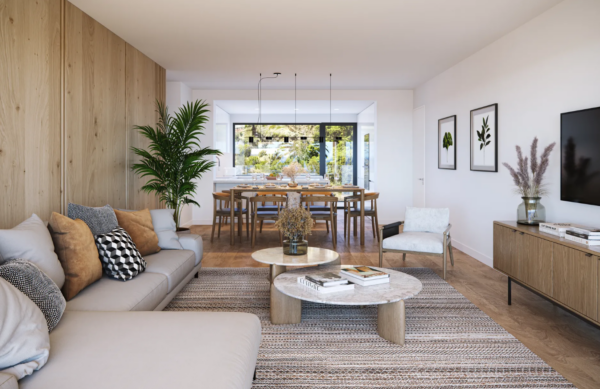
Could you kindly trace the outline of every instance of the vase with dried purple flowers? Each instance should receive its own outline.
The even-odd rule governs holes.
[[[523,157],[521,148],[517,145],[516,147],[518,162],[516,170],[507,163],[502,163],[509,171],[516,186],[516,190],[523,200],[517,209],[517,220],[518,224],[537,225],[542,222],[545,222],[546,216],[545,208],[540,201],[543,195],[547,193],[546,188],[543,181],[543,177],[549,165],[549,157],[555,145],[555,142],[547,146],[538,160],[537,154],[538,140],[536,136],[533,141],[530,148],[530,160],[527,156]]]

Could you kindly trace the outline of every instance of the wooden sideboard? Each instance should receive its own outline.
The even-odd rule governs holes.
[[[494,221],[494,238],[493,262],[494,268],[508,276],[508,303],[511,304],[511,282],[514,281],[597,325],[600,325],[600,246],[588,246],[580,244],[539,231],[537,226],[520,225],[515,222],[504,222]]]

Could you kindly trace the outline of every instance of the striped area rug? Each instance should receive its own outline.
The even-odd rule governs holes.
[[[345,307],[303,302],[302,323],[293,325],[271,325],[269,318],[269,285],[267,268],[203,268],[198,279],[194,279],[176,297],[165,310],[178,311],[236,311],[256,314],[261,319],[263,338],[257,362],[257,378],[253,388],[466,388],[544,388],[573,387],[569,382],[431,270],[426,268],[395,268],[416,277],[423,282],[423,290],[417,297],[406,301],[407,326],[405,347],[396,345],[379,337],[376,329],[377,307]]]

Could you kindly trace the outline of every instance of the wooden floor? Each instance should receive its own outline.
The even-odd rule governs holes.
[[[600,388],[600,329],[578,318],[531,292],[513,283],[512,306],[507,306],[507,277],[455,248],[455,266],[449,270],[447,280],[451,285],[561,374],[579,388]],[[272,224],[265,224],[262,234],[258,234],[256,247],[252,249],[244,228],[242,242],[236,236],[236,246],[229,245],[229,225],[224,226],[220,237],[210,242],[211,226],[192,226],[192,232],[201,235],[204,241],[204,252],[203,267],[257,267],[263,265],[252,260],[251,253],[255,250],[279,245],[279,236]],[[348,243],[343,237],[343,223],[339,222],[338,243],[336,251],[340,254],[343,264],[355,264],[378,265],[378,241],[372,237],[371,225],[367,220],[365,246],[360,246],[358,237],[352,237]],[[442,264],[440,258],[408,255],[406,262],[402,261],[401,254],[384,254],[384,267],[429,267],[442,276]],[[333,249],[330,235],[326,235],[324,223],[318,223],[309,239],[309,245]]]

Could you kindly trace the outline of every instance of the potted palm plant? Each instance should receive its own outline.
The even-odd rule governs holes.
[[[220,151],[205,147],[201,148],[199,137],[204,134],[204,125],[208,120],[208,104],[203,100],[186,103],[174,116],[169,115],[168,108],[162,103],[157,101],[158,122],[155,128],[151,126],[133,126],[138,131],[150,141],[148,150],[132,147],[132,151],[140,157],[140,161],[132,166],[133,171],[143,177],[149,177],[148,181],[141,189],[148,193],[155,193],[168,209],[174,209],[174,219],[178,231],[185,230],[180,228],[180,217],[182,206],[191,204],[201,206],[193,199],[197,186],[196,181],[216,164],[206,157],[222,155]]]

